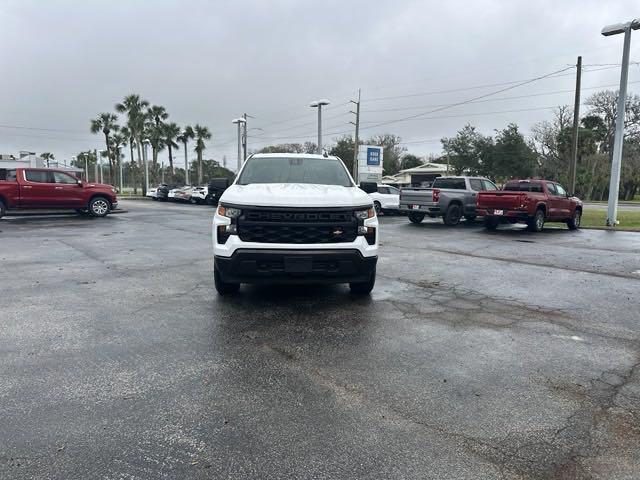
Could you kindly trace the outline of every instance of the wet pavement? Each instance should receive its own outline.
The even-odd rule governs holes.
[[[220,298],[213,289],[210,227],[212,208],[137,201],[121,202],[127,213],[98,220],[81,216],[11,217],[0,220],[0,272],[3,278],[0,317],[0,479],[286,478],[529,479],[640,479],[640,233],[556,229],[533,234],[514,227],[486,233],[479,224],[447,228],[438,220],[413,226],[405,217],[383,217],[378,282],[371,297],[352,297],[347,287],[243,287],[237,296]]]

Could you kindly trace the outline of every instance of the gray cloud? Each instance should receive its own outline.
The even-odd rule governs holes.
[[[620,62],[622,38],[605,38],[598,34],[603,25],[633,18],[636,2],[568,1],[448,1],[272,1],[246,0],[242,2],[172,1],[5,1],[0,4],[1,37],[0,46],[2,107],[0,117],[0,151],[9,154],[19,150],[52,151],[62,160],[84,149],[101,146],[101,137],[88,134],[89,118],[109,109],[126,94],[136,92],[153,103],[166,105],[172,120],[181,124],[198,122],[209,126],[214,135],[207,154],[216,158],[235,156],[233,119],[244,111],[255,116],[250,125],[264,128],[249,140],[253,149],[268,143],[314,140],[314,111],[306,106],[313,98],[328,97],[334,104],[326,111],[325,132],[350,132],[347,101],[363,88],[363,135],[390,132],[401,135],[412,152],[423,153],[440,150],[436,140],[470,122],[486,133],[516,121],[526,133],[534,122],[550,117],[550,106],[572,103],[573,73],[526,85],[498,97],[514,97],[566,90],[570,92],[464,105],[422,118],[375,128],[365,128],[492,91],[490,87],[443,93],[430,93],[526,79],[561,69],[583,54],[585,64],[614,64]],[[619,74],[617,67],[584,73],[584,97],[596,86],[618,84]],[[640,60],[640,31],[632,41],[632,59]],[[632,68],[629,80],[640,81],[640,68]],[[425,94],[385,100],[375,98]],[[45,130],[10,128],[14,125]]]

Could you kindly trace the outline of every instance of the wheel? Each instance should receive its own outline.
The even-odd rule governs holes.
[[[475,222],[476,218],[476,216],[474,215],[468,215],[464,217],[466,221],[470,223]]]
[[[376,216],[377,214],[379,216],[382,212],[382,208],[380,202],[376,201],[374,203],[374,208],[376,212]]]
[[[495,218],[491,217],[485,217],[484,221],[484,225],[486,229],[490,230],[494,230],[498,227],[499,223],[499,220]]]
[[[366,295],[370,293],[373,289],[375,284],[376,273],[374,269],[368,281],[363,282],[353,283],[349,283],[350,289],[352,294],[361,295]]]
[[[445,225],[450,226],[454,226],[458,224],[462,216],[462,210],[460,204],[454,203],[449,205],[443,217],[443,221]]]
[[[580,209],[576,209],[574,212],[573,217],[567,221],[567,225],[570,231],[571,230],[576,230],[580,228],[581,218],[582,213]]]
[[[6,211],[6,208],[2,200],[0,200],[0,218],[1,218],[5,215]]]
[[[220,274],[217,268],[214,268],[214,281],[215,287],[217,291],[220,295],[226,295],[236,293],[239,291],[240,285],[239,283],[229,283],[223,282]]]
[[[89,206],[88,206],[90,214],[95,217],[103,217],[107,216],[110,210],[110,202],[104,197],[95,197],[89,202]]]
[[[418,224],[422,222],[426,214],[422,213],[418,213],[410,212],[408,216],[410,221],[413,223]]]
[[[544,210],[538,209],[535,214],[533,218],[527,222],[528,230],[534,232],[541,232],[543,229],[545,221],[545,215]]]

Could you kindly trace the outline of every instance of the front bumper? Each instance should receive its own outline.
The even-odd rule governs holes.
[[[214,262],[223,282],[234,283],[272,284],[276,283],[303,284],[365,282],[369,280],[377,265],[377,256],[364,257],[358,250],[334,249],[311,250],[238,249],[229,257],[216,256]]]

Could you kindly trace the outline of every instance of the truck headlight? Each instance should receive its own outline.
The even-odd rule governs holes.
[[[240,209],[231,207],[227,207],[223,205],[219,205],[218,208],[217,212],[219,215],[234,219],[238,218],[241,214],[242,212]]]
[[[370,208],[365,210],[354,211],[354,215],[355,217],[360,220],[365,220],[369,218],[373,218],[375,215],[375,211],[373,207]]]

